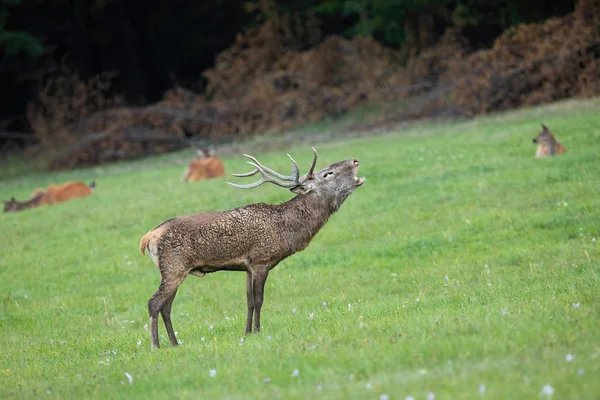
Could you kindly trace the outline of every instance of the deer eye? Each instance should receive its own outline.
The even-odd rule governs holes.
[[[322,177],[323,178],[325,178],[330,175],[333,175],[333,172],[329,171],[329,172],[324,173]]]

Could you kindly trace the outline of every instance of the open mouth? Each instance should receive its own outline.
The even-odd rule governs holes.
[[[357,185],[357,186],[361,186],[364,182],[367,179],[363,177],[360,178],[355,175],[355,181]],[[359,162],[358,160],[354,159],[353,164],[356,169],[356,173],[358,172]]]

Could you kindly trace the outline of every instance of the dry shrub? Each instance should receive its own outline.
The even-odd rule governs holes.
[[[411,82],[419,82],[425,80],[437,80],[441,74],[445,72],[454,60],[462,58],[468,45],[468,40],[460,34],[460,31],[454,28],[448,28],[438,43],[430,48],[424,50],[416,57],[410,58],[406,68],[407,74]]]
[[[94,113],[121,104],[121,97],[109,95],[110,83],[115,74],[103,73],[95,76],[86,81],[82,81],[76,73],[71,71],[64,65],[51,72],[49,76],[45,77],[43,85],[38,92],[36,100],[28,104],[27,111],[28,122],[35,133],[38,145],[31,149],[35,151],[55,150],[57,146],[63,146],[81,137],[82,133],[78,127],[78,123]]]
[[[215,68],[203,73],[208,81],[207,91],[216,103],[220,103],[235,115],[234,119],[243,122],[228,133],[241,134],[287,126],[292,123],[316,120],[326,115],[339,115],[357,103],[386,85],[386,81],[397,69],[391,61],[398,54],[384,47],[372,39],[359,37],[349,40],[336,37],[329,38],[313,49],[306,51],[297,51],[299,41],[286,27],[291,16],[271,19],[261,26],[239,36],[233,46],[219,55]]]
[[[110,109],[90,114],[84,106],[78,115],[68,99],[63,106],[55,107],[41,126],[55,126],[68,137],[86,137],[54,161],[53,167],[60,168],[96,164],[181,148],[189,136],[213,139],[248,135],[341,114],[366,99],[390,101],[406,98],[407,108],[385,116],[393,120],[438,116],[470,115],[540,103],[571,96],[590,96],[600,93],[599,59],[600,23],[599,0],[580,0],[575,12],[560,19],[551,19],[542,24],[524,24],[510,29],[498,38],[491,49],[467,54],[468,43],[456,29],[448,29],[438,43],[410,60],[405,68],[401,67],[402,53],[386,48],[371,38],[357,37],[350,40],[332,36],[309,50],[302,50],[320,38],[309,36],[317,22],[310,17],[300,18],[294,15],[272,16],[267,22],[238,36],[234,44],[218,56],[214,68],[203,73],[208,82],[206,92],[202,95],[177,87],[167,92],[162,101],[147,107]],[[51,128],[35,128],[41,132],[50,137]]]
[[[575,12],[562,18],[552,18],[541,24],[523,24],[509,29],[498,38],[491,49],[477,52],[465,58],[456,60],[442,77],[442,82],[455,85],[451,95],[452,101],[463,109],[464,113],[468,115],[544,103],[565,97],[599,94],[598,87],[597,63],[600,38],[600,6],[598,0],[583,0],[578,3]],[[593,83],[585,88],[584,82]]]

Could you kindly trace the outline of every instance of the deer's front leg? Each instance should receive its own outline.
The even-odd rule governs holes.
[[[260,322],[261,308],[263,304],[264,292],[264,288],[268,275],[268,271],[255,271],[252,276],[252,282],[254,298],[254,333],[260,332]]]
[[[246,283],[247,305],[247,319],[246,324],[245,335],[251,333],[252,329],[252,323],[254,308],[253,280],[251,271],[246,271]]]

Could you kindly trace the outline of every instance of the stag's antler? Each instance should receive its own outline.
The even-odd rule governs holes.
[[[292,174],[288,176],[283,175],[263,165],[255,158],[249,155],[243,154],[254,162],[247,162],[256,168],[252,171],[247,173],[237,174],[232,174],[232,176],[239,177],[247,177],[252,176],[260,172],[261,176],[260,180],[251,184],[244,185],[227,182],[226,183],[237,188],[247,189],[256,187],[266,182],[269,182],[285,188],[293,188],[299,186],[308,178],[312,176],[317,160],[317,153],[313,146],[314,158],[310,169],[306,176],[301,181],[299,174],[299,169],[297,164],[293,158],[288,154],[287,155],[290,159],[293,165]]]

